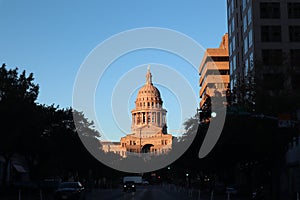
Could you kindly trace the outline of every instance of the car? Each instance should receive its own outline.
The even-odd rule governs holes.
[[[231,185],[233,186],[227,186],[226,189],[226,193],[232,194],[236,195],[238,192],[235,186]]]
[[[136,187],[134,181],[126,181],[123,186],[123,191],[125,192],[130,191],[135,192],[136,191]]]
[[[142,185],[149,185],[149,181],[145,180],[143,180],[142,183]]]
[[[55,199],[56,200],[71,200],[69,199],[76,200],[84,200],[85,198],[85,189],[81,183],[79,182],[61,182],[59,186],[54,195]]]

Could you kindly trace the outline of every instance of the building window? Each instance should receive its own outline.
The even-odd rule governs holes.
[[[254,62],[253,58],[254,60],[253,56],[253,52],[251,52],[249,56],[249,66],[250,72],[253,68],[254,64]]]
[[[161,140],[161,144],[163,145],[167,145],[167,140]]]
[[[141,123],[141,119],[140,114],[137,118],[137,124],[140,124]]]
[[[232,67],[233,69],[232,63],[232,59],[230,62],[230,66],[229,64],[230,68],[230,74],[234,73],[233,72]]]
[[[245,60],[245,64],[244,75],[247,76],[248,76],[249,66],[248,59]]]
[[[293,89],[298,90],[300,90],[300,74],[295,74],[293,75],[292,76],[292,85]]]
[[[235,36],[233,36],[232,39],[232,53],[235,49],[236,45],[235,39],[236,40]]]
[[[282,89],[283,87],[284,77],[282,73],[268,73],[263,75],[263,83],[262,85],[264,89],[271,90],[275,90]]]
[[[211,57],[214,62],[220,62],[229,61],[229,60],[228,56],[217,56],[215,57]]]
[[[300,69],[300,58],[299,60],[300,56],[300,49],[291,49],[290,51],[290,55],[291,63],[292,67]]]
[[[248,50],[248,39],[247,35],[244,39],[244,54],[246,54]]]
[[[247,20],[247,15],[244,15],[243,20],[243,31],[245,32],[247,29],[247,23],[248,25]]]
[[[264,49],[263,48],[262,53],[263,64],[268,66],[275,65],[282,65],[283,60],[282,57],[282,50],[280,49]]]
[[[253,43],[253,39],[252,30],[253,29],[249,30],[248,37],[249,45],[249,49],[252,45]]]
[[[288,3],[288,18],[300,18],[300,3],[292,2],[294,3]]]
[[[260,5],[260,17],[263,18],[280,18],[280,3],[278,2],[261,2]]]
[[[231,21],[231,33],[233,33],[235,29],[235,18],[233,17]]]
[[[290,26],[289,28],[289,32],[290,42],[300,42],[300,26]]]
[[[236,69],[236,55],[234,55],[233,58],[233,71],[237,70]]]
[[[252,19],[252,10],[250,7],[248,10],[248,25],[251,23]]]
[[[264,42],[281,42],[281,26],[261,26],[261,41]]]
[[[231,55],[233,51],[233,47],[232,42],[229,42],[229,55]]]
[[[246,0],[242,0],[242,6],[243,12],[245,9],[247,4]]]
[[[248,39],[247,35],[244,39],[244,54],[246,54],[248,50]]]
[[[233,0],[231,1],[227,1],[227,10],[228,16],[231,15],[231,5]]]

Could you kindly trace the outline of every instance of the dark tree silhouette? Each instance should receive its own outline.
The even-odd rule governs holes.
[[[103,165],[99,165],[98,161],[91,156],[82,143],[83,139],[99,151],[100,143],[97,138],[101,136],[95,129],[92,122],[87,119],[82,112],[79,112],[71,108],[61,109],[57,106],[40,105],[36,103],[39,91],[39,85],[34,83],[34,78],[31,72],[28,76],[25,71],[19,74],[17,69],[7,69],[4,63],[0,69],[0,155],[5,158],[5,169],[9,168],[9,162],[16,153],[25,157],[29,165],[31,178],[34,179],[51,176],[65,176],[69,173],[80,174],[80,170],[87,176],[89,170],[96,168],[103,169]],[[3,185],[6,186],[6,170],[3,170]],[[76,118],[76,128],[74,121]]]

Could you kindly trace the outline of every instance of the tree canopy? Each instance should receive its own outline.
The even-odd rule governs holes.
[[[96,161],[87,151],[81,141],[82,138],[88,140],[97,147],[100,147],[100,143],[97,138],[101,136],[94,127],[92,122],[87,119],[83,113],[70,108],[61,109],[57,106],[53,105],[41,105],[36,102],[39,92],[39,85],[35,83],[33,73],[27,74],[25,70],[19,74],[18,68],[11,69],[7,69],[4,63],[0,69],[0,142],[0,155],[6,159],[6,165],[14,154],[20,154],[26,158],[31,169],[31,177],[36,178],[44,176],[61,175],[71,171],[76,171],[83,170],[87,171],[97,165]],[[76,127],[74,121],[74,115],[77,121]]]

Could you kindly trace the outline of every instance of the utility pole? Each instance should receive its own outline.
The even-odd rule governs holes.
[[[141,136],[141,127],[140,130],[140,155],[142,150],[142,146],[141,139],[142,141]]]

